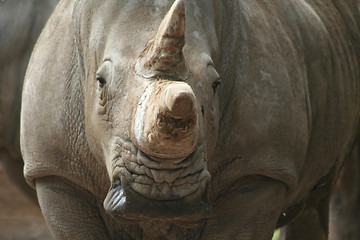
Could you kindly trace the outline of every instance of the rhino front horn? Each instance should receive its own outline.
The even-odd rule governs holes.
[[[137,60],[135,68],[137,74],[146,78],[169,78],[175,80],[187,80],[189,73],[182,50],[184,46],[185,42],[185,5],[183,0],[176,0],[162,22],[155,36],[147,45]]]

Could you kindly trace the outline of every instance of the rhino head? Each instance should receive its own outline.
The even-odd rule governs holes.
[[[186,30],[185,7],[184,1],[177,0],[163,19],[154,37],[147,39],[148,43],[142,46],[142,51],[136,55],[141,44],[113,41],[124,37],[116,31],[110,32],[115,35],[100,45],[104,48],[103,57],[95,76],[89,75],[85,104],[86,135],[91,149],[97,159],[103,159],[112,184],[104,202],[105,210],[118,219],[141,221],[152,219],[165,220],[187,223],[197,223],[208,217],[212,209],[207,194],[207,188],[210,181],[210,175],[207,169],[207,161],[215,144],[218,127],[218,106],[216,94],[219,78],[209,53],[186,44],[185,34]]]

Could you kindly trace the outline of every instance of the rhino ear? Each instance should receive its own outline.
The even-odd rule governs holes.
[[[141,76],[146,78],[161,77],[167,77],[180,80],[184,80],[188,78],[189,73],[186,64],[182,49],[183,49],[185,42],[185,5],[183,0],[176,0],[162,22],[155,36],[147,45],[142,53],[137,60],[135,68],[136,72]]]

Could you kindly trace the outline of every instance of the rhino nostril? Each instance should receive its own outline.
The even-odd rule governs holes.
[[[172,84],[174,85],[169,85],[166,90],[165,99],[165,104],[167,108],[171,113],[173,118],[180,119],[184,119],[189,117],[193,115],[195,107],[195,97],[193,92],[190,86],[186,84]]]

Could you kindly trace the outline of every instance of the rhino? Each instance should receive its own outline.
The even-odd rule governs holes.
[[[360,106],[359,71],[359,0],[266,1],[262,0],[224,1],[196,0],[146,0],[99,1],[62,0],[44,29],[31,58],[23,88],[21,118],[21,147],[25,164],[25,178],[36,190],[42,212],[56,239],[239,239],[256,240],[271,239],[274,229],[283,225],[281,239],[327,239],[329,203],[331,192],[343,164],[357,144],[356,140]],[[312,228],[300,228],[307,222]]]
[[[24,178],[23,173],[23,162],[20,150],[20,114],[22,87],[27,65],[33,48],[38,37],[47,20],[58,2],[57,0],[49,0],[40,2],[33,0],[8,0],[0,2],[0,30],[1,34],[0,39],[0,96],[0,162],[8,176],[19,188],[35,202],[37,202],[35,191],[29,187]]]

